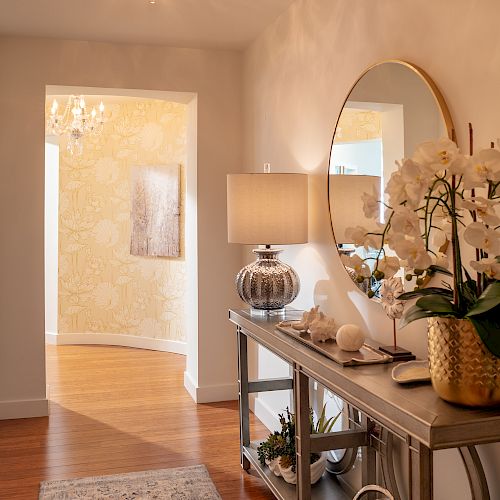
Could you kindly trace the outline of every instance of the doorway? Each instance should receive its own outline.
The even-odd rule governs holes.
[[[64,104],[69,95],[84,95],[89,107],[103,101],[105,109],[105,122],[101,133],[83,140],[82,154],[74,155],[66,149],[68,139],[64,135],[46,137],[45,227],[45,284],[46,342],[54,344],[94,344],[117,345],[173,352],[189,356],[189,347],[195,330],[186,311],[196,303],[196,98],[193,94],[76,87],[47,87],[46,109],[49,114],[54,97]],[[131,173],[133,169],[160,169],[178,165],[179,199],[179,251],[177,256],[131,255]]]

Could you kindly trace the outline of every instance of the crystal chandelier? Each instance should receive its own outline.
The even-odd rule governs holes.
[[[67,103],[62,113],[58,113],[59,105],[56,99],[54,99],[51,107],[50,114],[47,121],[47,129],[49,134],[62,135],[68,135],[67,149],[71,155],[81,155],[83,151],[83,139],[86,137],[101,134],[104,122],[104,103],[101,101],[96,111],[95,105],[89,113],[83,95],[77,96],[71,95],[68,99]]]

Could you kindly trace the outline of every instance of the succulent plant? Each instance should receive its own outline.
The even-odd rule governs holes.
[[[264,465],[268,462],[278,458],[280,459],[280,466],[284,468],[292,467],[292,471],[295,472],[296,464],[295,429],[295,416],[287,407],[284,413],[278,415],[281,426],[281,431],[276,431],[258,446],[257,450],[260,463]],[[314,423],[314,416],[312,408],[310,411],[310,433],[327,433],[331,431],[341,413],[326,419],[326,405],[324,405],[321,414],[316,423]],[[311,453],[310,460],[311,464],[319,460],[320,455],[316,453]]]

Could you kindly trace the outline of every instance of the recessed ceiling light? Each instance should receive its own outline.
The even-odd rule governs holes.
[[[148,0],[149,2],[149,4],[154,5],[157,3],[157,0]]]

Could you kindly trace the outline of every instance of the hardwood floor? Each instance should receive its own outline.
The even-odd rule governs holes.
[[[37,499],[40,481],[193,465],[202,463],[206,465],[223,499],[269,499],[273,497],[256,475],[243,472],[239,465],[239,434],[237,401],[195,405],[183,386],[184,357],[176,354],[117,347],[89,346],[47,346],[47,376],[50,387],[50,417],[4,421],[0,421],[0,499]],[[267,431],[257,419],[251,418],[253,437],[267,437]]]

